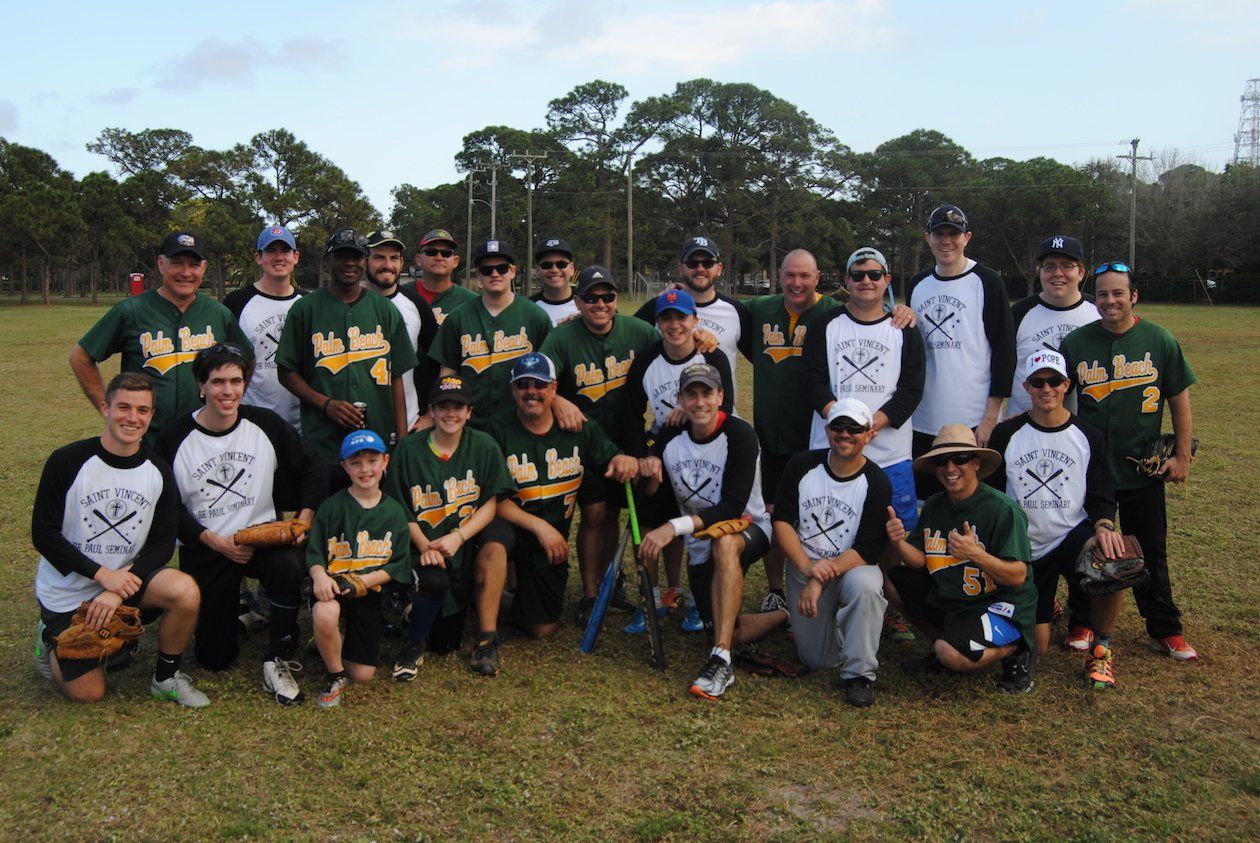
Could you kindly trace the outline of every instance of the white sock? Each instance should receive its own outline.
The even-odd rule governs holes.
[[[731,664],[731,652],[727,649],[715,646],[711,651],[711,655],[715,655],[722,659],[727,665]]]

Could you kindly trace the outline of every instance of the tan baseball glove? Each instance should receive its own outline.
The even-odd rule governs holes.
[[[745,518],[735,518],[717,522],[693,533],[695,538],[712,540],[724,535],[741,533],[748,528],[752,520]]]
[[[87,614],[90,603],[85,601],[73,615],[70,625],[56,637],[56,653],[59,660],[71,659],[104,661],[119,650],[129,641],[139,638],[143,632],[139,608],[120,604],[107,624],[95,631],[87,626]]]
[[[360,598],[368,594],[369,588],[357,573],[349,572],[332,576],[341,596]]]
[[[296,545],[306,535],[309,529],[305,522],[297,519],[289,519],[266,522],[250,526],[236,532],[232,538],[237,545],[248,545],[259,547]]]

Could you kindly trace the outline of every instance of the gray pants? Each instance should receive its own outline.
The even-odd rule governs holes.
[[[809,619],[799,613],[798,601],[808,579],[789,563],[786,567],[788,602],[793,633],[799,657],[810,670],[840,668],[841,678],[865,677],[873,680],[878,666],[877,655],[887,601],[882,591],[883,577],[878,565],[865,565],[852,569],[838,580],[833,580],[825,585],[819,598],[817,616]]]

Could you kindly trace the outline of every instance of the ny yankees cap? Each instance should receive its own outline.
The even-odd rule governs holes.
[[[873,423],[873,418],[869,407],[860,400],[852,398],[844,398],[834,402],[827,415],[826,423],[830,426],[832,422],[842,418],[846,418],[866,428],[870,428]]]
[[[971,230],[965,213],[955,205],[944,204],[937,207],[930,214],[927,225],[927,231],[931,233],[942,227],[953,227],[964,233]]]
[[[402,240],[394,234],[393,230],[377,230],[369,233],[366,237],[366,245],[370,248],[378,247],[390,244],[394,245],[401,251],[405,251],[406,247]]]
[[[442,242],[446,242],[458,247],[458,241],[448,230],[439,228],[430,231],[424,234],[419,243],[419,248],[423,248],[434,243]]]
[[[576,289],[578,295],[584,294],[594,287],[600,285],[605,285],[617,290],[616,280],[611,271],[601,266],[593,265],[583,270],[579,275],[577,280]]]
[[[1030,355],[1027,359],[1026,371],[1028,376],[1033,376],[1038,370],[1049,369],[1069,379],[1066,361],[1063,355],[1056,351],[1043,349]]]
[[[432,406],[440,402],[449,401],[460,403],[471,406],[475,404],[470,388],[464,378],[454,375],[442,376],[434,383],[429,395],[429,405]]]
[[[846,273],[851,269],[854,264],[869,260],[875,260],[887,272],[889,268],[886,258],[881,252],[873,247],[868,246],[864,246],[853,252],[849,257],[846,263]]]
[[[371,429],[364,429],[351,432],[343,439],[340,449],[339,456],[341,460],[345,460],[362,451],[374,451],[382,454],[387,453],[387,447],[381,436]]]
[[[201,249],[198,238],[192,233],[187,231],[176,231],[167,235],[159,249],[159,255],[169,259],[183,253],[190,253],[203,262],[206,258]]]
[[[1041,261],[1050,254],[1060,254],[1082,263],[1084,262],[1084,254],[1082,246],[1078,239],[1062,235],[1054,235],[1043,240],[1038,251],[1037,261]]]
[[[549,383],[556,381],[557,377],[553,362],[547,356],[537,352],[530,352],[519,358],[511,369],[511,383],[527,377]]]
[[[499,257],[505,259],[508,263],[515,264],[512,247],[506,240],[488,240],[478,244],[473,253],[473,262],[475,266],[483,259],[489,257]]]
[[[685,261],[694,253],[698,251],[703,251],[708,253],[715,259],[720,257],[719,249],[715,241],[710,238],[703,236],[693,236],[684,243],[681,254],[681,260]]]
[[[350,228],[346,228],[334,232],[328,239],[326,243],[325,254],[330,255],[340,250],[354,251],[364,256],[368,255],[368,251],[365,238]]]
[[[571,260],[573,257],[573,253],[571,248],[565,240],[558,238],[545,238],[537,244],[535,251],[536,259],[549,252],[557,252],[567,255]]]
[[[257,251],[262,252],[272,243],[277,241],[285,243],[292,250],[297,250],[296,240],[293,234],[284,226],[276,224],[264,228],[260,233],[257,240]]]
[[[693,383],[702,383],[719,390],[723,387],[720,374],[716,368],[707,363],[694,363],[683,369],[679,379],[679,389],[680,393]]]
[[[674,310],[687,315],[695,315],[697,310],[694,298],[686,289],[668,289],[657,297],[655,315],[658,319],[662,313],[668,310]]]

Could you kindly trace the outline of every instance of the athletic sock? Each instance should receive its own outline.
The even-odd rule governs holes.
[[[270,599],[269,653],[267,660],[277,657],[285,659],[292,655],[297,645],[298,633],[298,606],[278,603]]]
[[[415,593],[412,598],[409,615],[408,626],[408,637],[411,642],[423,644],[427,641],[432,627],[442,607],[443,601]]]
[[[488,641],[496,644],[498,640],[498,635],[497,631],[479,631],[478,636],[478,642],[484,641]]]
[[[731,652],[727,649],[715,646],[711,651],[711,655],[716,655],[729,665],[732,661]]]
[[[171,679],[178,672],[182,659],[182,653],[178,654],[169,654],[159,651],[156,662],[154,674],[154,680],[161,682]]]

